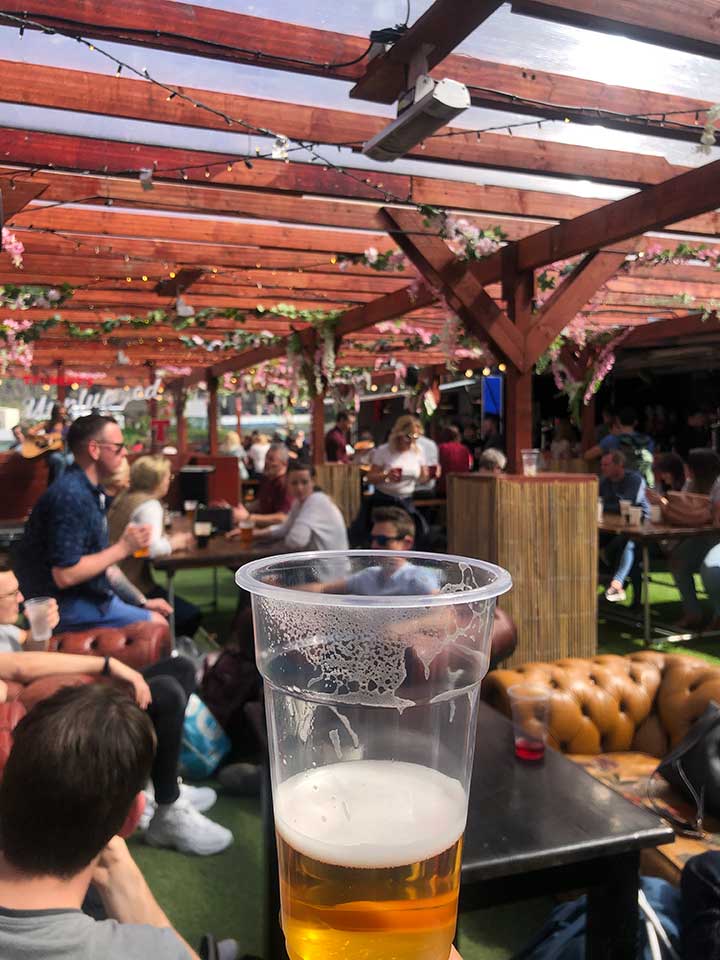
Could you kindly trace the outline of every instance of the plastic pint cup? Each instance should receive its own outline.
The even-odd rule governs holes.
[[[252,594],[257,663],[264,680],[275,822],[278,844],[283,928],[290,960],[447,960],[455,930],[463,832],[465,827],[480,683],[487,670],[496,597],[511,588],[508,572],[477,560],[420,553],[355,551],[288,555],[254,561],[237,571],[236,583]]]

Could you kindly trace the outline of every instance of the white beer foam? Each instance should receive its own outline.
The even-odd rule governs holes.
[[[467,805],[465,793],[460,782],[425,766],[393,761],[360,760],[326,765],[295,776],[280,784],[275,795],[275,819],[278,832],[293,849],[315,860],[347,867],[366,868],[391,868],[425,860],[450,848],[461,836],[465,828]]]

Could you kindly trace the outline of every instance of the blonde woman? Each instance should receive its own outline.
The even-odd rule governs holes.
[[[108,514],[109,534],[111,542],[115,542],[120,536],[128,523],[145,524],[151,526],[151,537],[148,552],[150,558],[165,556],[177,550],[188,549],[193,545],[194,539],[190,533],[177,533],[167,536],[164,531],[164,510],[162,501],[167,495],[171,479],[171,462],[162,456],[148,455],[137,459],[130,468],[130,487],[115,498]],[[130,582],[148,598],[167,597],[167,593],[155,583],[147,559],[131,556],[124,559],[120,565],[122,571]],[[175,601],[176,631],[180,634],[192,636],[199,625],[201,615],[196,607],[176,596]]]
[[[421,547],[427,534],[427,524],[415,508],[411,499],[417,485],[428,481],[429,473],[426,459],[417,442],[419,435],[415,418],[409,414],[397,419],[391,431],[388,442],[372,450],[369,457],[370,469],[366,480],[376,488],[372,496],[363,498],[362,506],[350,529],[350,542],[353,547],[367,546],[370,531],[372,510],[376,507],[387,506],[401,506],[412,515],[416,526],[416,543]]]
[[[236,431],[228,431],[225,435],[221,448],[221,453],[231,456],[235,456],[238,461],[238,467],[240,478],[244,480],[248,479],[247,459],[248,455],[242,444],[240,434]]]

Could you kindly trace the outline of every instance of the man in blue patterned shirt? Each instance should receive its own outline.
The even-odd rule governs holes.
[[[151,619],[162,620],[171,610],[163,599],[148,600],[127,581],[115,565],[149,544],[150,528],[146,525],[128,524],[117,544],[109,545],[102,483],[116,471],[126,452],[121,429],[112,418],[94,414],[75,420],[68,433],[67,441],[76,464],[46,490],[33,509],[15,556],[16,573],[25,597],[54,596],[58,602],[60,613],[59,631],[74,630],[100,626],[121,627],[131,623]]]

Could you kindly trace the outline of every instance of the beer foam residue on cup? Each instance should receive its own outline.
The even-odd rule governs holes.
[[[461,836],[465,828],[467,800],[460,782],[425,766],[401,762],[373,760],[360,760],[328,765],[296,775],[279,785],[275,794],[275,816],[278,832],[293,849],[313,859],[342,866],[365,868],[390,868],[425,860],[450,848]]]

